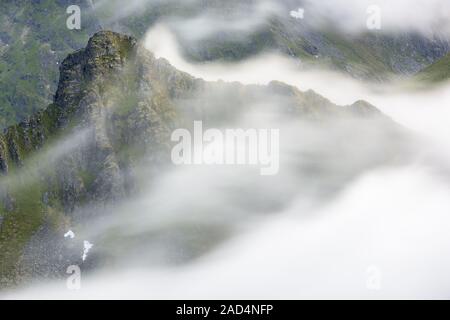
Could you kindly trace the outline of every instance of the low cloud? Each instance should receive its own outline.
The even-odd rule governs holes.
[[[334,1],[314,0],[297,0],[229,1],[222,3],[204,3],[198,0],[179,1],[175,0],[164,1],[158,0],[133,0],[126,3],[119,1],[95,1],[94,8],[100,16],[108,16],[107,23],[112,23],[151,12],[155,12],[159,22],[164,22],[186,41],[197,41],[211,38],[220,33],[230,34],[238,38],[250,34],[263,27],[267,27],[268,23],[274,18],[286,23],[299,23],[301,28],[314,28],[321,29],[326,28],[347,33],[363,33],[368,32],[367,21],[370,15],[368,8],[379,7],[381,11],[381,33],[398,33],[419,32],[425,35],[441,35],[445,37],[450,37],[450,3],[445,0],[338,0]],[[302,12],[302,19],[292,18],[292,12]],[[173,9],[158,11],[160,7],[167,7]]]

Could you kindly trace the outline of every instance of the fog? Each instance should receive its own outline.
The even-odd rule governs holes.
[[[223,4],[219,2],[195,0],[171,0],[167,1],[157,0],[137,0],[129,1],[125,4],[120,1],[95,1],[94,9],[100,16],[105,12],[115,13],[104,22],[113,23],[126,20],[130,17],[138,16],[147,9],[157,8],[166,6],[174,8],[185,8],[181,10],[170,11],[161,15],[158,19],[170,25],[186,40],[193,41],[209,38],[220,32],[230,32],[236,37],[249,34],[257,30],[274,18],[285,21],[296,18],[290,17],[290,12],[302,8],[304,12],[303,23],[307,26],[318,29],[325,27],[348,33],[356,33],[367,32],[367,20],[370,15],[367,10],[371,6],[378,6],[381,14],[381,32],[390,33],[419,32],[425,35],[440,34],[448,37],[450,33],[450,3],[445,0],[338,0],[334,1],[314,0],[271,0],[223,1],[229,4]],[[232,5],[233,10],[226,9]]]
[[[448,230],[448,184],[440,182],[420,168],[410,167],[399,170],[381,170],[368,173],[353,183],[339,198],[329,203],[321,210],[314,213],[314,219],[300,219],[295,205],[279,216],[262,221],[244,235],[236,237],[214,253],[187,266],[175,268],[127,269],[83,278],[81,291],[68,291],[63,283],[38,288],[7,296],[15,298],[33,297],[38,298],[179,298],[227,299],[308,298],[448,298],[449,281],[446,277],[450,259],[444,254],[449,250]],[[371,280],[378,275],[374,287],[370,286]]]
[[[85,128],[61,137],[56,141],[51,142],[43,148],[39,152],[34,154],[25,161],[20,170],[14,170],[4,177],[3,176],[0,185],[0,190],[4,191],[6,188],[10,191],[19,190],[24,186],[31,185],[39,180],[39,176],[54,170],[56,164],[62,160],[66,154],[82,148],[87,145],[89,136],[92,132],[92,128]]]

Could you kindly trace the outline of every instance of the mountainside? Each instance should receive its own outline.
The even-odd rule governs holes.
[[[301,60],[308,67],[332,68],[358,78],[380,81],[384,81],[395,75],[412,75],[429,65],[450,51],[450,39],[442,35],[435,34],[429,37],[416,33],[390,33],[379,30],[352,33],[344,32],[326,24],[320,29],[313,23],[324,18],[319,13],[307,11],[303,19],[295,19],[289,12],[303,6],[302,1],[292,1],[286,0],[276,2],[277,8],[272,10],[264,9],[264,4],[254,0],[240,1],[220,1],[210,0],[179,3],[173,1],[142,4],[140,8],[132,15],[116,15],[113,21],[104,14],[99,17],[103,25],[109,28],[129,31],[138,36],[142,36],[149,27],[157,22],[167,23],[177,35],[186,56],[195,61],[228,60],[237,61],[267,50],[277,51]],[[101,2],[97,10],[103,12],[113,12],[121,6],[120,1]],[[192,33],[198,33],[202,22],[211,24],[211,35],[206,34],[198,39],[192,38]],[[255,26],[242,30],[223,27],[228,24],[251,24]],[[215,32],[215,22],[219,26]],[[257,18],[259,14],[265,16]]]
[[[186,41],[183,46],[185,54],[190,58],[196,61],[225,60],[239,60],[266,50],[276,51],[300,60],[305,68],[324,68],[346,73],[355,78],[373,81],[387,81],[396,76],[411,76],[429,65],[450,51],[450,43],[448,39],[438,37],[429,38],[416,34],[388,34],[372,32],[357,34],[347,34],[325,29],[317,30],[295,19],[288,19],[282,20],[274,18],[257,30],[240,40],[236,40],[234,35],[225,33],[205,39],[194,45]],[[184,39],[180,35],[181,43]]]
[[[372,119],[385,123],[388,129],[383,132],[387,136],[398,133],[397,126],[368,103],[361,101],[346,107],[339,107],[311,91],[303,92],[279,82],[273,82],[267,86],[252,85],[245,86],[238,83],[206,82],[179,71],[163,59],[157,59],[131,37],[103,30],[92,37],[86,48],[69,55],[60,66],[60,79],[53,103],[27,120],[6,129],[0,137],[0,170],[2,174],[0,181],[0,284],[5,287],[32,275],[50,277],[63,273],[68,263],[81,258],[62,254],[65,244],[58,240],[69,225],[85,222],[111,204],[139,190],[141,176],[134,171],[140,164],[157,172],[170,164],[170,135],[174,128],[192,126],[192,120],[203,120],[207,126],[220,126],[248,110],[275,102],[282,102],[278,111],[290,118],[303,119],[325,124],[345,116],[361,120]]]
[[[58,63],[64,59],[69,53],[84,46],[91,35],[100,29],[95,17],[87,14],[89,6],[87,2],[83,0],[39,1],[8,0],[0,2],[0,26],[2,31],[0,35],[0,128],[4,128],[24,119],[49,104],[56,89],[58,77]],[[71,5],[79,5],[83,13],[83,30],[69,30],[66,26],[66,20],[68,16],[65,9]]]
[[[169,1],[141,3],[126,10],[122,1],[87,1],[83,0],[41,1],[7,1],[0,3],[0,25],[3,31],[0,37],[0,128],[4,128],[22,120],[52,102],[58,79],[58,65],[67,54],[83,47],[88,38],[103,27],[115,31],[129,33],[140,39],[150,27],[159,22],[169,23],[177,35],[185,55],[194,61],[229,60],[241,60],[266,50],[276,51],[300,60],[305,67],[330,68],[347,73],[354,77],[382,81],[396,75],[411,75],[426,67],[447,53],[450,47],[448,39],[437,37],[429,39],[417,34],[387,34],[371,33],[352,35],[336,32],[331,28],[320,30],[312,28],[307,22],[292,18],[288,13],[300,3],[279,2],[286,15],[268,15],[261,24],[244,33],[233,29],[218,31],[194,41],[190,37],[189,25],[204,16],[221,22],[224,18],[222,12],[226,12],[229,19],[237,17],[239,21],[245,21],[246,12],[251,12],[258,2],[252,1],[201,1],[185,2]],[[79,5],[82,13],[82,30],[69,30],[66,26],[66,8],[70,5]]]

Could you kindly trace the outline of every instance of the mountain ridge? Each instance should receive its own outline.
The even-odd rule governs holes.
[[[6,129],[0,137],[0,218],[0,286],[9,286],[38,275],[55,276],[63,274],[67,263],[81,262],[58,240],[69,225],[89,221],[93,211],[103,212],[104,208],[138,191],[140,175],[134,171],[142,161],[146,167],[159,171],[170,163],[170,134],[174,129],[200,119],[210,126],[220,125],[255,105],[282,100],[280,113],[290,117],[325,123],[336,118],[351,116],[361,120],[375,118],[395,128],[395,124],[367,102],[358,101],[350,106],[339,107],[312,91],[302,92],[294,87],[274,81],[267,85],[243,85],[239,83],[207,82],[175,69],[164,59],[157,59],[132,37],[109,31],[101,31],[91,37],[86,47],[69,55],[60,66],[61,75],[53,103],[27,120]]]
[[[4,128],[24,119],[52,102],[52,96],[58,85],[58,64],[72,51],[83,47],[85,42],[95,33],[103,28],[121,32],[127,32],[139,38],[152,26],[159,22],[174,19],[188,19],[205,14],[225,11],[235,15],[245,8],[251,9],[256,1],[202,1],[198,3],[179,3],[175,1],[148,3],[132,16],[121,15],[124,4],[118,1],[104,1],[100,3],[82,0],[63,0],[55,2],[5,1],[0,4],[0,24],[4,31],[0,37],[0,128]],[[300,4],[296,3],[284,3],[285,16],[270,19],[254,31],[243,37],[241,33],[231,32],[222,32],[198,42],[192,43],[181,37],[180,41],[185,55],[194,61],[223,60],[239,60],[265,50],[275,50],[303,62],[306,67],[330,68],[350,75],[358,79],[384,81],[399,75],[405,75],[409,77],[435,61],[450,49],[448,39],[436,37],[429,38],[416,34],[385,35],[377,33],[371,33],[354,36],[347,35],[331,30],[313,30],[307,24],[289,16],[289,11]],[[66,8],[70,5],[78,5],[83,13],[82,30],[70,30],[66,28]]]

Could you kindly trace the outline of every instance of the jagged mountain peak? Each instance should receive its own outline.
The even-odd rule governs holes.
[[[102,79],[103,77],[112,75],[114,70],[118,70],[122,68],[127,59],[134,53],[137,42],[135,38],[110,31],[100,31],[91,37],[85,49],[81,49],[74,53],[69,55],[62,63],[60,67],[60,78],[55,98],[55,104],[61,107],[65,107],[71,104],[74,97],[72,90],[68,90],[74,85],[80,86],[78,92],[81,92],[81,85],[84,83]]]
[[[103,117],[111,117],[115,119],[126,116],[134,116],[146,118],[151,122],[168,127],[173,126],[177,109],[174,100],[183,99],[192,103],[205,98],[206,93],[212,98],[212,91],[217,99],[211,99],[212,106],[222,97],[225,101],[231,97],[234,101],[232,109],[226,110],[230,114],[246,108],[246,104],[251,104],[265,99],[267,95],[281,96],[288,99],[286,110],[293,110],[305,117],[321,117],[349,111],[356,114],[380,114],[376,108],[363,101],[359,101],[346,109],[337,107],[331,102],[312,91],[302,92],[295,87],[274,80],[266,86],[242,85],[238,83],[206,82],[191,76],[174,68],[163,58],[155,59],[152,53],[143,48],[134,37],[110,31],[100,31],[93,35],[85,48],[68,55],[60,67],[60,77],[53,103],[44,110],[38,112],[27,120],[6,129],[4,135],[0,137],[0,169],[7,174],[9,165],[21,166],[23,158],[30,152],[40,148],[48,138],[63,128],[86,125],[99,128],[104,121]],[[136,115],[136,112],[151,113],[151,121],[150,116]],[[204,111],[197,111],[197,115],[201,118]],[[108,110],[105,114],[102,109]]]

